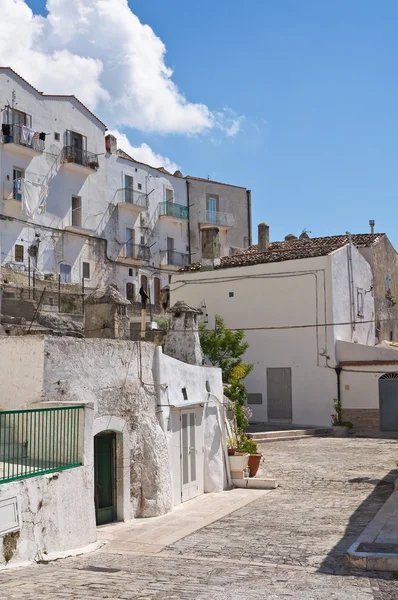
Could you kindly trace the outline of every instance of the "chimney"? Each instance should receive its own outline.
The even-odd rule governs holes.
[[[370,230],[371,234],[374,234],[375,221],[373,220],[369,220]]]
[[[258,248],[260,252],[264,252],[268,250],[269,244],[269,227],[270,226],[265,223],[260,223],[258,226]]]
[[[108,134],[105,138],[105,145],[106,151],[107,153],[116,154],[117,152],[117,139],[114,135]]]

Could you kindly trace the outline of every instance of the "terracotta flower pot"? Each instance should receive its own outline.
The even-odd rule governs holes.
[[[249,457],[248,462],[248,466],[250,470],[250,477],[254,477],[256,475],[259,468],[262,456],[261,454],[250,454]]]
[[[234,455],[236,450],[234,449],[236,448],[228,448],[228,456],[232,456]]]

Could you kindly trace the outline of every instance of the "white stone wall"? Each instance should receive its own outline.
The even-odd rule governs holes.
[[[91,266],[91,279],[85,283],[89,287],[95,287],[103,279],[96,263],[100,260],[104,264],[105,243],[94,238],[101,237],[107,219],[108,199],[106,193],[106,170],[104,134],[106,128],[73,97],[42,96],[10,71],[0,71],[0,104],[2,108],[10,101],[14,90],[17,104],[16,109],[31,115],[33,129],[47,133],[44,152],[32,157],[25,149],[13,144],[0,144],[0,190],[1,212],[9,217],[8,221],[1,221],[1,260],[6,262],[15,260],[15,243],[24,245],[26,266],[28,257],[27,250],[38,233],[40,240],[37,268],[42,271],[59,273],[59,264],[63,262],[72,266],[72,282],[80,282],[82,277],[82,261],[89,262]],[[12,199],[13,168],[19,168],[25,170],[25,178],[37,183],[43,183],[49,186],[49,193],[46,203],[46,211],[31,218],[21,213],[21,202]],[[62,164],[61,159],[66,130],[72,130],[87,137],[87,151],[99,154],[99,167],[97,171]],[[90,230],[90,234],[64,231],[66,227],[72,224],[72,194],[82,198],[82,226]],[[54,133],[60,133],[60,141],[55,140]]]
[[[174,250],[184,254],[188,254],[188,224],[186,220],[174,219],[170,217],[159,217],[159,203],[166,201],[166,190],[171,190],[174,198],[174,203],[187,207],[186,183],[184,179],[167,174],[144,164],[123,158],[111,153],[107,158],[108,182],[108,199],[113,208],[117,244],[110,240],[110,246],[112,250],[112,259],[121,259],[117,267],[116,282],[120,291],[125,293],[127,283],[133,283],[136,287],[136,294],[138,294],[141,275],[147,275],[152,303],[155,295],[154,284],[154,277],[160,277],[162,287],[169,283],[169,275],[177,269],[168,267],[164,252],[167,248],[167,237],[174,238]],[[148,195],[148,210],[140,213],[128,207],[116,208],[122,197],[120,190],[125,188],[125,176],[133,177],[133,189]],[[145,245],[150,246],[150,261],[146,263],[129,259],[124,259],[125,252],[126,228],[134,229],[135,234],[135,244],[140,244],[142,235]],[[129,274],[130,269],[134,270],[133,275]],[[137,189],[141,184],[141,190]]]
[[[337,319],[347,320],[348,277],[346,264],[346,248],[331,256],[193,273],[180,273],[173,277],[171,288],[171,304],[181,299],[192,305],[204,298],[209,316],[209,327],[214,327],[214,314],[220,314],[230,328],[246,328],[246,338],[250,346],[244,359],[254,364],[254,368],[245,381],[249,393],[262,393],[262,404],[252,404],[253,422],[267,422],[267,368],[290,367],[292,375],[292,422],[296,424],[328,426],[337,390],[336,375],[333,368],[336,363],[334,349],[336,337],[345,333],[325,325]],[[354,285],[369,290],[372,280],[369,265],[357,252],[353,251],[354,267]],[[368,344],[373,343],[373,323],[357,329]],[[365,296],[366,320],[372,315],[372,298],[369,293]]]
[[[179,418],[180,411],[195,405],[200,414],[203,439],[203,447],[197,450],[204,455],[198,462],[203,465],[203,473],[199,474],[203,483],[203,492],[221,492],[225,486],[225,465],[223,451],[223,390],[221,370],[216,368],[195,366],[187,364],[165,355],[161,351],[161,347],[157,348],[159,380],[160,384],[158,393],[159,397],[160,419],[164,429],[167,433],[169,451],[172,465],[173,483],[173,506],[181,503],[180,431]],[[187,400],[183,397],[182,388],[186,388]]]

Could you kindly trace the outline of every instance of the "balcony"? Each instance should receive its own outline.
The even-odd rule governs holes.
[[[189,255],[186,253],[182,253],[177,251],[171,250],[165,250],[161,252],[161,267],[170,267],[177,268],[181,267],[188,266],[189,262]]]
[[[140,191],[129,188],[123,188],[118,190],[117,191],[116,196],[117,204],[120,209],[125,210],[131,212],[139,213],[148,209],[148,195]]]
[[[205,228],[213,225],[224,229],[228,229],[235,226],[235,219],[232,213],[228,213],[213,211],[206,211],[205,221],[201,221],[200,227]]]
[[[72,146],[64,146],[62,156],[62,161],[66,167],[77,170],[92,171],[96,171],[99,167],[98,155],[93,153],[86,150],[79,149]]]
[[[78,209],[73,209],[71,217],[68,224],[64,227],[65,231],[72,233],[84,234],[91,236],[95,234],[97,226],[96,221],[96,216],[91,214],[85,213]]]
[[[188,207],[183,205],[178,204],[168,201],[159,203],[159,217],[169,217],[173,219],[188,220]]]
[[[124,246],[124,256],[119,259],[122,262],[129,264],[136,263],[149,262],[151,256],[150,247],[140,244],[134,244],[127,242]]]
[[[36,156],[41,154],[45,148],[45,141],[39,138],[39,133],[34,131],[32,128],[18,124],[5,126],[8,128],[9,134],[5,134],[3,129],[3,139],[4,147],[10,150],[30,156]]]

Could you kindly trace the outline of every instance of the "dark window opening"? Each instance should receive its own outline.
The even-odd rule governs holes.
[[[21,245],[15,245],[15,262],[24,262],[24,247]]]
[[[83,278],[86,279],[90,279],[90,264],[87,262],[83,262],[82,266],[83,268]]]

